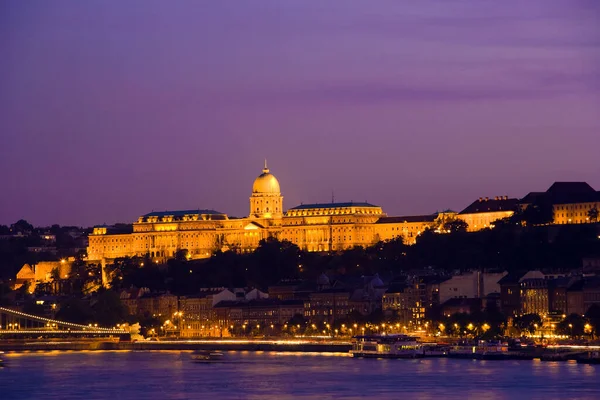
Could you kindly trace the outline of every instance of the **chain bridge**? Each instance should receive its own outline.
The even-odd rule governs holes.
[[[109,337],[122,339],[129,336],[129,332],[117,327],[108,328],[104,327],[99,327],[95,324],[85,325],[51,319],[35,315],[24,313],[20,311],[4,307],[0,307],[0,340],[5,339],[34,338],[90,338]]]

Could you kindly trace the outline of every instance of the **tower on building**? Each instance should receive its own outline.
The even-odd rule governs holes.
[[[263,171],[254,181],[250,198],[250,212],[249,216],[257,218],[262,218],[266,219],[275,218],[281,218],[283,214],[283,197],[281,194],[279,182],[276,178],[270,171],[265,160]]]

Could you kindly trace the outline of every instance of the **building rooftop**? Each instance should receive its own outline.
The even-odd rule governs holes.
[[[405,223],[428,222],[434,222],[439,214],[434,214],[423,215],[405,216],[399,216],[383,217],[379,219],[376,223],[380,224],[391,223]]]
[[[596,289],[600,288],[600,276],[594,276],[592,277],[588,277],[584,279],[583,288],[586,289]]]
[[[304,281],[306,280],[298,279],[282,279],[275,284],[273,285],[268,286],[271,287],[289,287],[298,286],[306,282]]]
[[[545,192],[530,192],[518,202],[521,204],[529,204],[533,203],[540,198],[544,198]]]
[[[316,209],[329,208],[336,208],[359,207],[370,207],[379,208],[379,206],[375,205],[365,202],[341,202],[337,203],[322,203],[304,204],[291,208],[290,210]]]
[[[133,232],[133,225],[131,224],[126,224],[118,223],[120,224],[110,225],[103,224],[101,225],[97,225],[93,227],[95,228],[105,228],[107,234],[128,234]]]
[[[481,198],[477,200],[472,203],[459,213],[459,215],[466,214],[470,214],[491,212],[510,211],[514,211],[519,202],[519,200],[515,198],[499,197],[492,198]]]
[[[149,213],[143,215],[143,217],[152,217],[154,216],[159,217],[168,216],[181,217],[187,215],[200,215],[204,214],[211,215],[223,215],[223,213],[214,210],[206,209],[197,209],[193,210],[185,210],[163,211],[153,211]]]
[[[521,278],[525,275],[525,272],[516,273],[514,272],[508,274],[503,277],[497,282],[499,285],[506,284],[517,284],[519,283]]]
[[[587,182],[554,182],[546,192],[531,192],[520,200],[520,204],[530,204],[540,200],[548,202],[552,204],[560,204],[583,203],[600,201],[600,192],[596,191]]]
[[[393,284],[387,289],[385,293],[393,294],[394,293],[404,293],[407,288],[408,290],[409,286],[410,285],[404,284]]]
[[[592,194],[597,192],[586,182],[554,182],[551,186],[545,193],[554,194],[564,193],[575,194]]]
[[[581,279],[576,281],[566,289],[569,291],[580,291],[583,289],[584,285],[584,281],[585,280]]]

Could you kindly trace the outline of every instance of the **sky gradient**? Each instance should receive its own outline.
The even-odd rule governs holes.
[[[295,0],[217,1],[8,1],[0,4],[0,224],[10,224],[23,217],[38,226],[55,223],[88,226],[101,223],[130,222],[151,210],[210,208],[236,216],[247,216],[252,182],[260,172],[265,157],[281,185],[286,209],[304,202],[330,202],[333,190],[337,201],[368,201],[382,206],[389,215],[423,214],[450,208],[458,211],[480,196],[507,195],[520,198],[530,191],[542,191],[558,180],[586,181],[600,191],[600,3],[594,0],[318,1]]]

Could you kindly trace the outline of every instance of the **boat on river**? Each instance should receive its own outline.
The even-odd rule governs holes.
[[[418,342],[416,338],[405,335],[365,335],[355,337],[350,352],[354,357],[373,358],[419,358],[424,357],[424,348],[422,344]]]
[[[586,364],[600,364],[600,352],[598,351],[590,351],[586,356],[580,357],[577,359],[577,363]]]
[[[191,355],[192,361],[197,362],[209,362],[222,361],[224,358],[224,353],[217,351],[195,350]]]
[[[500,341],[490,341],[480,340],[476,342],[460,342],[449,349],[448,354],[450,358],[484,359],[505,359],[510,358],[510,354],[508,350],[508,344]]]

